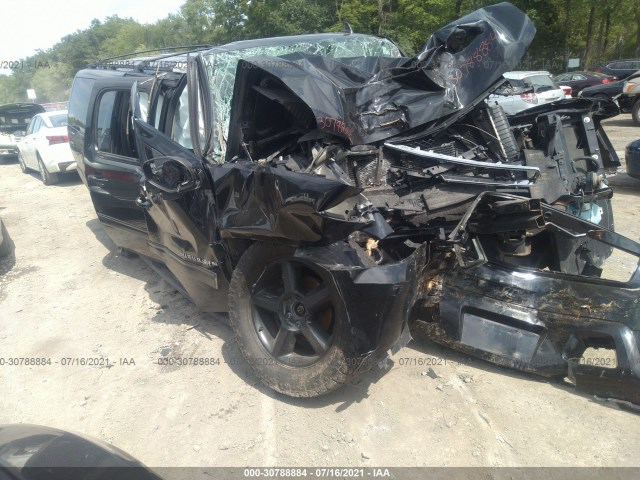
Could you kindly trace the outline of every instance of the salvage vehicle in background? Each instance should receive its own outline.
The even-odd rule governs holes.
[[[621,95],[616,98],[621,109],[631,112],[632,120],[638,125],[640,125],[640,69],[639,71],[628,77],[623,84]]]
[[[0,161],[4,159],[14,159],[18,157],[18,143],[24,135],[28,125],[32,117],[37,114],[45,111],[41,105],[28,103],[15,103],[0,106]]]
[[[624,82],[623,80],[605,84],[603,84],[585,88],[578,93],[578,97],[601,100],[609,100],[614,101],[616,97],[622,93]],[[620,109],[622,113],[628,113],[629,110],[626,110],[619,105]]]
[[[68,111],[52,111],[35,115],[31,120],[24,136],[18,145],[19,151],[19,163],[23,174],[31,170],[35,170],[39,172],[43,183],[48,186],[57,182],[61,173],[76,172],[76,162],[69,146],[69,140],[67,128],[68,118]]]
[[[559,74],[553,77],[554,81],[559,84],[571,86],[572,90],[572,96],[578,96],[578,93],[583,89],[591,86],[611,83],[617,80],[617,77],[595,72],[581,71],[576,71]]]
[[[511,72],[506,72],[502,75],[509,81],[497,89],[490,95],[487,101],[491,104],[500,105],[507,115],[512,115],[535,106],[560,100],[565,98],[565,93],[562,87],[558,85],[547,71],[515,71]]]
[[[599,278],[613,247],[640,257],[640,245],[615,233],[605,169],[621,165],[599,121],[618,112],[604,102],[565,100],[539,105],[507,118],[502,107],[485,100],[504,83],[503,70],[521,60],[536,31],[528,16],[510,4],[504,3],[475,11],[434,33],[418,55],[406,58],[392,42],[380,37],[343,33],[250,40],[217,47],[122,61],[111,59],[76,73],[69,106],[69,141],[101,224],[118,247],[134,252],[204,311],[228,310],[240,349],[262,383],[288,396],[309,397],[331,392],[409,341],[410,326],[425,332],[432,340],[492,362],[549,377],[570,377],[581,391],[640,402],[638,334],[640,271],[626,283]],[[581,355],[589,347],[608,347],[617,351],[617,368],[608,370],[581,363]]]
[[[640,59],[622,59],[620,60],[613,60],[604,63],[595,68],[595,72],[615,76],[619,79],[623,80],[625,79],[640,69]]]

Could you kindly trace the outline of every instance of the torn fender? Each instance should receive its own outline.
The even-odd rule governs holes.
[[[416,299],[419,274],[425,262],[426,244],[419,247],[413,254],[401,261],[382,265],[373,264],[360,256],[356,250],[343,241],[328,246],[297,249],[295,256],[310,261],[325,268],[331,275],[337,286],[344,301],[352,333],[354,349],[360,360],[381,358],[397,342],[408,323],[409,314]]]
[[[325,133],[348,140],[353,145],[366,144],[385,139],[457,112],[470,104],[519,62],[535,34],[535,26],[524,13],[508,2],[477,10],[434,33],[418,56],[407,58],[362,58],[336,59],[299,53],[278,57],[255,57],[239,61],[232,103],[227,160],[242,153],[243,139],[258,140],[260,133],[252,130],[257,99],[261,96],[282,104],[296,120],[295,124],[305,132],[316,128]]]
[[[221,238],[242,238],[254,240],[276,240],[293,245],[327,244],[344,239],[357,230],[368,231],[381,237],[392,231],[378,212],[374,209],[358,204],[358,200],[366,199],[360,195],[362,189],[339,180],[327,178],[323,176],[289,171],[285,169],[251,162],[225,164],[211,169],[214,180],[218,226]]]

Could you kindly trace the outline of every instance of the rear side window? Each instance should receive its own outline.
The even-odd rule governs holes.
[[[30,122],[26,131],[26,134],[29,135],[33,133],[34,133],[35,126],[39,119],[39,117],[34,117]]]
[[[80,77],[76,77],[73,83],[69,102],[68,113],[68,120],[69,124],[77,127],[81,134],[84,135],[88,112],[90,95],[92,86],[91,80]]]
[[[133,158],[137,157],[131,124],[130,94],[130,90],[107,90],[100,94],[97,106],[94,136],[97,150],[106,153]]]
[[[42,118],[40,117],[36,117],[34,122],[33,123],[33,129],[32,133],[36,133],[41,129],[43,125]]]
[[[555,87],[555,84],[551,78],[545,75],[534,75],[529,77],[524,78],[525,85],[530,86],[536,87],[541,86],[550,86]]]
[[[534,88],[534,92],[538,93],[555,89],[559,89],[559,88],[552,78],[546,75],[533,75],[523,79],[525,86]]]

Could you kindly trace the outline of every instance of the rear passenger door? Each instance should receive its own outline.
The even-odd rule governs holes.
[[[144,209],[139,206],[140,184],[142,178],[141,161],[133,132],[131,119],[130,90],[132,85],[142,77],[113,78],[96,81],[92,90],[90,104],[94,106],[86,132],[88,148],[84,156],[84,173],[91,197],[100,221],[106,226],[111,237],[119,246],[143,253],[146,252],[147,227]]]

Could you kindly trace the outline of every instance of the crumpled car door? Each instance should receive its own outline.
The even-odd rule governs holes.
[[[203,95],[195,68],[197,64],[192,58],[186,80],[189,102],[189,119],[193,150],[187,148],[144,120],[139,109],[133,108],[133,126],[136,140],[142,161],[143,176],[140,187],[140,196],[137,202],[138,206],[144,209],[148,224],[149,248],[155,258],[161,261],[165,278],[169,275],[174,285],[191,299],[199,308],[209,311],[226,311],[226,295],[217,293],[225,279],[220,273],[220,263],[213,249],[211,229],[213,210],[210,180],[206,174],[202,158],[207,147],[206,136],[202,135],[197,116],[202,116],[202,106],[198,106]],[[132,103],[136,105],[137,85],[132,88]]]

